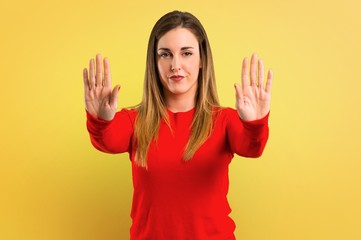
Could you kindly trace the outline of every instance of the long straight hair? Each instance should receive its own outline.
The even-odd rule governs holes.
[[[135,135],[134,139],[136,148],[135,162],[140,166],[147,167],[147,156],[149,147],[152,141],[157,139],[160,123],[163,120],[170,126],[169,118],[167,112],[166,103],[162,84],[160,80],[157,64],[156,51],[159,39],[169,31],[178,27],[185,28],[191,31],[197,38],[199,45],[202,68],[200,70],[198,78],[198,87],[195,100],[195,115],[192,123],[190,136],[184,152],[184,161],[190,160],[198,149],[205,141],[211,133],[213,124],[213,114],[215,107],[219,107],[219,102],[217,94],[212,54],[207,35],[202,25],[198,19],[190,13],[177,11],[173,11],[166,14],[157,21],[151,32],[148,44],[143,96],[141,103],[137,107],[138,113],[135,124]]]

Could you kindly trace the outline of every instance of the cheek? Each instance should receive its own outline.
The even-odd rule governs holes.
[[[199,73],[201,66],[200,62],[199,61],[195,61],[193,62],[189,65],[189,69],[191,70],[193,74],[195,74]]]
[[[198,71],[201,67],[201,61],[199,57],[199,56],[193,59],[192,60],[189,65],[194,71]]]
[[[157,66],[160,80],[163,86],[167,85],[168,79],[168,72],[166,68],[166,64],[159,62],[158,62]]]
[[[158,62],[157,67],[158,67],[158,71],[161,77],[162,76],[166,76],[167,72],[167,64],[163,62],[159,61],[161,62]]]

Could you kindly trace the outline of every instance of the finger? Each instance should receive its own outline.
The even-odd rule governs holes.
[[[83,75],[84,89],[85,91],[90,90],[90,87],[88,77],[88,72],[86,68],[84,68],[83,71]]]
[[[264,79],[264,67],[263,60],[261,59],[259,59],[258,64],[258,86],[260,90],[263,89]]]
[[[236,93],[236,98],[237,102],[241,103],[241,105],[244,101],[244,99],[242,89],[240,85],[238,84],[236,84],[234,85]]]
[[[268,73],[266,87],[266,89],[265,89],[267,93],[270,93],[271,91],[272,85],[273,75],[273,71],[271,70],[269,70]]]
[[[108,58],[104,58],[104,87],[111,87],[111,77],[110,64]]]
[[[252,86],[256,86],[256,81],[257,75],[256,71],[257,65],[257,54],[254,53],[251,58],[250,69],[250,85]]]
[[[248,70],[248,59],[246,58],[244,58],[242,65],[242,87],[248,86],[249,85]]]
[[[103,79],[102,72],[102,58],[100,54],[97,54],[96,57],[96,86],[102,86]]]
[[[94,63],[94,59],[91,59],[89,65],[89,71],[90,77],[89,81],[90,85],[90,89],[94,88],[95,86],[95,72]]]
[[[118,93],[120,89],[120,85],[116,85],[112,91],[110,99],[110,104],[111,108],[116,109],[117,109],[118,101]]]

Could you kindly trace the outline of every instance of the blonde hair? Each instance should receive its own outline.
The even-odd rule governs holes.
[[[171,30],[178,27],[186,28],[192,32],[197,38],[199,45],[202,66],[199,73],[198,80],[198,87],[195,101],[195,115],[192,123],[191,134],[185,149],[183,158],[186,161],[190,160],[201,145],[205,142],[212,130],[213,114],[214,110],[219,104],[216,88],[215,75],[211,50],[206,33],[202,25],[198,19],[190,13],[177,11],[173,11],[168,13],[159,19],[153,28],[149,38],[147,54],[143,96],[141,103],[137,107],[138,113],[135,124],[135,135],[134,139],[136,147],[136,153],[135,160],[138,165],[143,167],[147,167],[147,156],[149,147],[152,141],[157,139],[160,123],[162,119],[170,126],[163,90],[158,71],[156,62],[156,50],[159,39],[166,33]]]

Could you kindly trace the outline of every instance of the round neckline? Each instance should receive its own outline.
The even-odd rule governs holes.
[[[171,111],[168,107],[167,109],[168,113],[173,114],[182,114],[193,113],[195,111],[195,107],[191,108],[192,109],[185,111],[181,111],[175,112]]]

